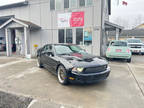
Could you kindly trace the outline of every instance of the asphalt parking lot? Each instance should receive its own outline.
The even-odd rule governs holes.
[[[127,63],[123,61],[114,60],[109,63],[112,71],[109,78],[105,81],[99,83],[87,85],[71,84],[73,85],[63,86],[59,84],[56,77],[44,69],[39,69],[36,65],[36,59],[28,59],[12,57],[0,57],[0,91],[19,96],[29,97],[34,98],[28,106],[28,108],[144,108],[144,56],[136,55],[132,57],[132,63]],[[15,107],[10,107],[13,108]]]

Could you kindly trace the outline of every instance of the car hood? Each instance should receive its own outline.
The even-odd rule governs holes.
[[[108,63],[105,59],[101,57],[97,57],[90,54],[81,54],[75,53],[69,56],[67,55],[61,56],[61,57],[66,60],[75,67],[94,67],[103,65],[107,65]]]

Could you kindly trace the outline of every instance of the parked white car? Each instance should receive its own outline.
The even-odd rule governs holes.
[[[143,48],[142,53],[144,56],[144,44],[143,42],[143,45],[142,50]]]
[[[128,45],[129,46],[132,53],[144,54],[144,46],[143,42],[139,39],[133,38],[129,38],[131,39],[127,39]]]

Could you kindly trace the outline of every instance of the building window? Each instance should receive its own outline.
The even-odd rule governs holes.
[[[55,0],[50,0],[50,10],[55,10]]]
[[[73,37],[72,39],[73,36],[72,29],[66,29],[66,43],[73,43]]]
[[[58,31],[59,43],[65,43],[65,38],[64,33],[65,35],[64,29],[61,29]]]
[[[69,0],[64,0],[64,8],[69,8]]]
[[[92,6],[93,2],[93,0],[87,0],[86,5],[88,6]]]
[[[77,28],[76,31],[76,44],[79,45],[83,45],[83,28]]]
[[[90,26],[89,28],[85,28],[84,31],[84,44],[87,45],[91,45],[92,43],[92,28]]]
[[[70,0],[70,7],[73,8],[77,7],[77,0]]]
[[[62,9],[62,0],[55,0],[56,4],[56,9],[58,10]]]
[[[79,6],[85,6],[85,0],[79,0]]]

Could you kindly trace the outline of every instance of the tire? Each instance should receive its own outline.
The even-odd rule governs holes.
[[[68,77],[67,72],[64,66],[60,65],[57,70],[57,75],[59,83],[63,85],[67,85],[68,83]]]
[[[131,63],[131,58],[126,60],[128,61],[126,62]]]
[[[38,55],[37,61],[37,65],[39,68],[43,68],[43,66],[41,62],[40,57]]]

